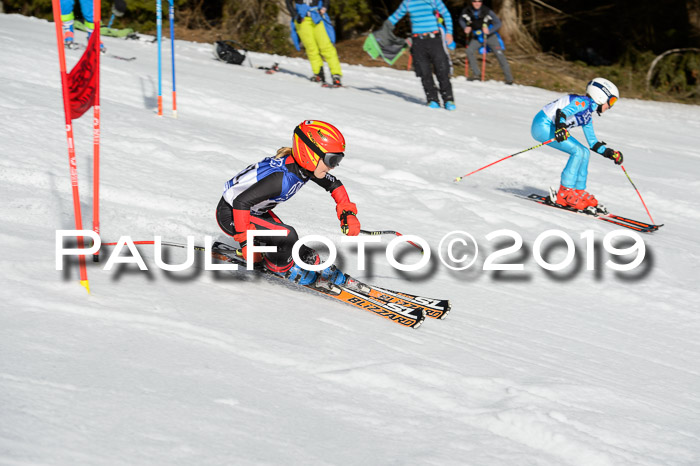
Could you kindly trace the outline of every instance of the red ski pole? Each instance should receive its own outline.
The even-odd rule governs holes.
[[[620,165],[625,174],[637,193],[649,217],[652,223],[655,223],[639,191],[631,179],[623,165]]]
[[[486,62],[487,44],[487,37],[486,35],[482,33],[482,34],[484,38],[483,46],[482,61],[482,65],[481,82],[485,81],[485,66]]]
[[[520,154],[543,146],[553,142],[557,139],[553,138],[549,140],[529,148],[513,154],[509,155],[489,164],[462,176],[456,178],[454,181],[457,182],[461,181],[462,179],[475,173],[491,166],[502,161]]]

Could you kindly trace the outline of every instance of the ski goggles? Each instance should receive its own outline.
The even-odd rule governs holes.
[[[618,98],[617,96],[613,95],[612,94],[608,89],[599,83],[597,82],[592,82],[592,85],[596,87],[602,91],[608,98],[607,102],[609,106],[610,107],[611,107],[617,102]]]
[[[297,127],[294,132],[302,141],[308,147],[330,168],[334,168],[338,166],[342,160],[344,156],[344,152],[335,152],[337,153],[329,152],[324,152],[305,134]]]
[[[334,153],[327,152],[321,157],[325,165],[326,165],[330,168],[334,168],[338,166],[342,160],[344,156],[344,152]]]

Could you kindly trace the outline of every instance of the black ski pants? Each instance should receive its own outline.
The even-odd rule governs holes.
[[[414,35],[411,50],[414,62],[414,68],[417,76],[420,77],[426,96],[428,102],[435,101],[439,103],[438,96],[438,92],[433,77],[433,71],[437,77],[443,104],[449,101],[454,101],[454,97],[450,80],[450,74],[451,66],[449,57],[443,43],[442,37],[438,32],[425,35]]]
[[[254,225],[256,230],[287,230],[287,236],[276,236],[258,237],[255,241],[255,245],[272,246],[276,246],[278,251],[264,254],[269,269],[275,271],[283,272],[287,270],[293,265],[292,252],[293,247],[299,238],[295,228],[284,223],[271,211],[258,215],[251,214],[250,223]],[[217,207],[216,215],[217,221],[221,229],[227,234],[233,236],[238,233],[233,222],[233,214],[231,205],[222,197]],[[303,249],[300,254],[304,252]]]

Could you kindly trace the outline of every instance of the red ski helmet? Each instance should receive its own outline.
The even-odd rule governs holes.
[[[318,165],[319,161],[323,159],[325,164],[332,168],[338,165],[344,156],[345,144],[344,137],[336,127],[326,122],[315,120],[306,120],[298,125],[295,129],[293,135],[292,154],[294,159],[301,167],[310,171],[314,171]]]

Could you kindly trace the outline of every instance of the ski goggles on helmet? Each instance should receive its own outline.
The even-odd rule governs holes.
[[[334,168],[338,166],[344,157],[344,152],[338,152],[334,153],[330,152],[323,152],[320,147],[316,144],[302,131],[297,127],[294,132],[301,140],[309,148],[330,168]]]
[[[618,97],[612,94],[608,88],[597,82],[593,81],[590,83],[595,87],[601,90],[608,98],[607,102],[609,106],[610,107],[611,107],[617,102],[618,98]]]
[[[327,152],[321,157],[325,165],[326,165],[330,168],[334,168],[338,166],[342,160],[344,156],[344,152],[334,153]]]

